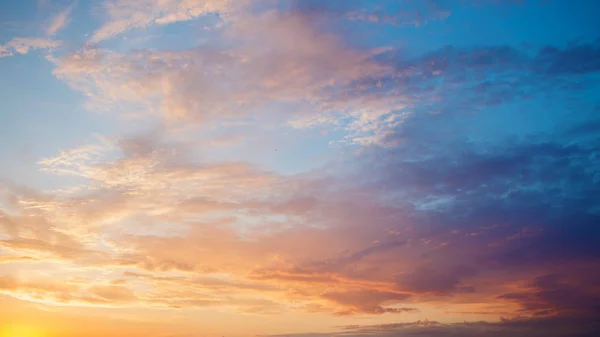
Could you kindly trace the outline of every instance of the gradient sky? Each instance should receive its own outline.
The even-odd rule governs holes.
[[[164,337],[228,336],[357,337],[421,336],[600,337],[600,202],[600,157],[600,1],[590,0],[328,0],[25,0],[0,3],[0,337],[127,336]]]

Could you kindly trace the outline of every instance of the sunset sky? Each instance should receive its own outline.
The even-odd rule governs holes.
[[[600,337],[600,194],[600,0],[80,0],[2,0],[0,10],[0,337],[244,337],[249,336],[336,337]]]

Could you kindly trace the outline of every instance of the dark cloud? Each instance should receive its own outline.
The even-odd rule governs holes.
[[[522,305],[523,311],[532,313],[535,315],[554,315],[558,314],[585,317],[593,317],[600,318],[600,293],[596,290],[600,285],[600,274],[591,270],[574,277],[561,274],[552,274],[540,276],[531,280],[528,285],[523,291],[504,294],[498,297],[502,299],[516,302]]]
[[[504,337],[590,337],[597,336],[600,331],[600,324],[596,321],[587,318],[571,317],[563,317],[561,318],[529,318],[502,320],[498,322],[470,322],[447,324],[427,320],[414,322],[377,325],[354,325],[342,327],[340,332],[334,333],[327,333],[274,335],[280,337],[306,337],[337,336],[354,337],[363,336],[386,337],[463,337],[467,336]]]
[[[396,148],[371,148],[361,154],[363,163],[352,183],[410,213],[410,222],[400,222],[393,226],[408,242],[403,254],[423,253],[411,264],[412,270],[401,263],[390,266],[396,274],[397,290],[436,296],[475,292],[491,273],[514,273],[512,279],[524,281],[530,277],[534,277],[522,291],[496,295],[496,299],[521,304],[523,315],[553,317],[543,320],[507,321],[500,324],[484,323],[426,332],[432,335],[485,335],[562,336],[576,317],[588,317],[578,336],[592,336],[591,317],[598,317],[598,274],[600,232],[598,225],[600,218],[595,196],[600,194],[600,174],[597,147],[593,139],[597,130],[591,125],[564,126],[562,137],[552,137],[542,134],[525,137],[501,138],[488,143],[469,142],[460,135],[444,136],[427,130],[428,124],[440,116],[414,118],[396,131],[407,140]],[[573,140],[574,130],[585,131],[591,138]],[[555,332],[551,327],[554,319],[562,324]],[[533,328],[538,325],[549,334],[540,333]],[[432,248],[419,242],[438,242]],[[409,335],[414,332],[402,331],[391,335]],[[570,273],[567,277],[549,274]],[[337,270],[347,276],[353,276],[343,270]],[[583,272],[577,268],[590,266]],[[470,266],[452,268],[457,265]]]
[[[542,73],[546,75],[580,75],[600,71],[600,48],[598,42],[595,43],[581,43],[558,46],[547,45],[533,52],[510,45],[499,45],[463,47],[448,45],[412,59],[403,58],[401,53],[390,51],[379,56],[383,62],[395,62],[396,68],[406,76],[427,75],[437,71],[444,75],[444,79],[457,83],[472,80],[481,85],[492,85],[489,77],[510,71],[513,78],[517,77],[520,81],[527,79],[547,83],[548,78],[527,78],[527,73]],[[518,70],[522,73],[513,73]]]
[[[600,120],[593,120],[582,124],[576,125],[565,132],[565,136],[570,137],[596,137],[596,138],[600,137]],[[600,105],[596,107],[595,111],[600,111]]]
[[[575,75],[596,72],[600,71],[600,42],[593,44],[572,44],[563,48],[559,48],[555,46],[547,46],[541,49],[535,58],[535,69],[548,75],[567,75],[571,74]]]
[[[452,268],[436,269],[425,267],[420,267],[413,272],[403,274],[397,277],[397,284],[400,290],[419,293],[432,293],[441,295],[451,293],[464,293],[475,292],[475,287],[461,284],[461,279],[472,277],[476,275],[477,271],[472,268],[464,266],[457,266]]]
[[[497,266],[532,265],[567,259],[571,260],[600,258],[600,250],[595,242],[600,241],[600,232],[596,225],[600,220],[594,196],[600,193],[598,159],[593,144],[565,144],[545,139],[520,140],[499,142],[492,146],[476,146],[456,140],[445,143],[417,135],[404,145],[394,150],[377,150],[365,156],[366,170],[373,172],[377,179],[368,183],[371,189],[379,191],[403,191],[403,197],[397,201],[414,204],[413,219],[419,226],[422,237],[426,239],[437,238],[450,244],[478,250],[479,261],[484,260]],[[449,235],[452,229],[474,235]],[[496,226],[481,234],[478,229]]]
[[[499,45],[460,47],[449,45],[415,57],[408,57],[400,50],[392,49],[375,56],[376,60],[397,70],[397,75],[378,78],[368,77],[354,83],[349,87],[332,91],[332,101],[343,101],[358,97],[375,97],[404,105],[404,110],[417,114],[416,118],[432,113],[464,118],[467,113],[488,113],[489,108],[496,108],[519,102],[532,102],[537,99],[550,100],[562,96],[562,104],[585,101],[584,92],[599,83],[594,75],[600,68],[600,50],[597,43],[580,43],[566,46],[546,46],[533,51],[510,45]],[[397,133],[388,133],[387,143],[392,145],[397,144]],[[441,117],[445,121],[442,125],[446,127],[454,125],[447,118]],[[426,131],[422,127],[419,131]],[[435,119],[425,116],[430,120]]]
[[[341,270],[350,265],[358,262],[371,255],[388,252],[389,251],[406,245],[406,241],[389,241],[391,242],[373,244],[369,247],[352,253],[346,256],[335,259],[322,261],[312,262],[306,265],[305,268],[312,270],[331,272],[336,272]]]
[[[414,60],[405,60],[399,59],[397,65],[399,70],[405,70],[411,68],[432,72],[436,71],[445,72],[449,72],[453,75],[467,71],[472,75],[483,70],[488,71],[525,70],[530,66],[530,60],[525,53],[511,46],[505,45],[499,46],[460,48],[453,46],[446,46],[432,52],[426,54]]]
[[[363,290],[359,291],[329,292],[320,295],[324,298],[347,307],[348,309],[337,313],[340,315],[345,315],[357,313],[376,314],[409,312],[418,310],[411,308],[407,308],[385,307],[385,305],[390,305],[398,303],[408,299],[411,295],[404,293],[400,293],[372,290]]]
[[[596,129],[583,126],[563,125],[556,137],[540,133],[525,137],[506,137],[480,142],[470,140],[462,135],[448,135],[438,132],[436,126],[453,118],[442,115],[415,116],[394,131],[406,141],[392,148],[373,147],[365,149],[357,162],[350,163],[342,182],[333,178],[318,186],[307,184],[299,197],[287,196],[287,200],[299,200],[278,210],[282,212],[302,210],[292,214],[306,216],[317,223],[325,217],[330,225],[318,230],[305,245],[313,247],[336,245],[336,238],[344,237],[342,248],[353,247],[329,258],[295,259],[295,269],[261,270],[250,274],[257,280],[279,280],[310,284],[339,284],[340,280],[393,282],[388,289],[434,299],[440,296],[454,296],[457,300],[473,296],[483,301],[514,302],[523,306],[522,315],[552,315],[557,319],[571,317],[576,310],[579,316],[594,316],[597,284],[577,283],[586,278],[579,276],[558,288],[550,288],[551,278],[536,278],[538,287],[508,294],[502,294],[502,282],[520,282],[549,273],[568,273],[582,265],[597,266],[600,259],[600,231],[597,226],[600,221],[595,195],[600,194],[600,173],[596,143],[587,139],[573,141],[571,129],[584,129],[592,136]],[[339,313],[386,313],[386,296],[394,291],[375,292],[364,283],[364,291],[323,293],[323,297],[347,308]],[[484,330],[507,331],[504,335],[518,334],[521,327],[512,321],[510,325],[481,325]],[[371,203],[349,202],[357,189]],[[508,276],[502,280],[493,280],[499,274]],[[305,236],[298,230],[296,239]],[[467,330],[464,335],[480,333]],[[320,196],[307,199],[301,195]],[[591,268],[588,275],[598,275]],[[375,239],[383,243],[372,244]]]

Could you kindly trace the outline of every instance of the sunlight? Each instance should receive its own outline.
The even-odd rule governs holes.
[[[0,337],[46,337],[47,335],[37,328],[31,326],[25,325],[10,325],[3,328],[1,331]]]

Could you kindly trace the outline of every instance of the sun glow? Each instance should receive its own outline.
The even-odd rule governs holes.
[[[0,337],[47,337],[47,334],[44,333],[39,329],[32,326],[24,325],[9,325],[2,328],[1,332]]]

